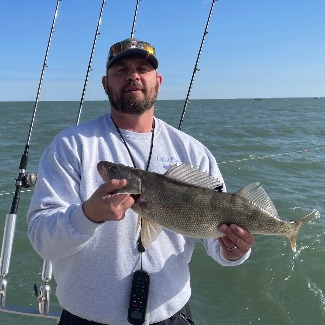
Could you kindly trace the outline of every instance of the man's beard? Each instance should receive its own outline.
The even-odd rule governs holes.
[[[131,86],[128,85],[120,89],[120,96],[112,90],[112,88],[107,84],[107,91],[109,100],[112,107],[118,111],[124,113],[135,115],[140,115],[145,112],[149,110],[154,104],[156,100],[158,93],[158,88],[159,86],[157,81],[156,85],[150,89],[149,89],[134,81],[131,84],[134,86],[140,88],[144,95],[144,98],[138,98],[138,94],[130,94],[124,90]]]

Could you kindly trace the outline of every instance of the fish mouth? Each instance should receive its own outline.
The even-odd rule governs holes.
[[[139,203],[140,201],[141,195],[139,194],[131,194],[131,197],[134,199],[135,203]]]

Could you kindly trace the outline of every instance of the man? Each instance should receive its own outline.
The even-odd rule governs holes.
[[[111,195],[113,191],[126,185],[126,180],[103,183],[96,170],[97,162],[104,160],[111,161],[146,170],[164,173],[175,163],[191,164],[223,181],[215,159],[201,143],[154,117],[154,105],[163,78],[157,71],[158,63],[153,45],[136,39],[127,39],[110,47],[105,76],[101,80],[111,106],[111,113],[61,132],[44,152],[41,159],[36,187],[28,214],[29,237],[34,248],[43,258],[52,261],[54,274],[57,284],[56,294],[63,309],[60,324],[96,324],[127,325],[132,278],[135,271],[140,270],[146,271],[150,277],[149,299],[147,303],[146,324],[191,324],[191,313],[187,304],[190,297],[190,276],[188,267],[196,240],[165,230],[158,237],[144,252],[138,241],[139,234],[136,230],[136,215],[130,208],[135,201],[129,194]],[[254,241],[252,234],[235,225],[221,225],[220,230],[226,235],[221,238],[200,240],[210,256],[222,265],[228,266],[239,265],[247,259]],[[136,319],[134,325],[143,322]]]

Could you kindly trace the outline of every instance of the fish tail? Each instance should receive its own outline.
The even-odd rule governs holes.
[[[302,226],[313,217],[316,215],[317,211],[315,210],[313,211],[304,217],[294,222],[294,226],[292,231],[287,237],[289,241],[293,252],[296,252],[296,242],[299,231]]]

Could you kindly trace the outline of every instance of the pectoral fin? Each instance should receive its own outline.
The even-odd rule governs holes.
[[[157,239],[162,230],[162,226],[161,226],[152,220],[147,220],[149,219],[141,218],[139,215],[138,219],[137,228],[141,227],[141,240],[144,247],[145,248],[149,247],[149,246],[153,241]]]

